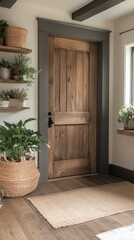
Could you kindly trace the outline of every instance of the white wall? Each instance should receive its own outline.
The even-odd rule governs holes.
[[[110,116],[109,121],[110,125],[109,130],[110,135],[109,138],[109,156],[110,162],[123,167],[134,170],[134,138],[125,136],[117,135],[116,131],[118,127],[120,127],[119,123],[116,121],[118,113],[118,109],[123,102],[123,80],[121,77],[120,64],[121,60],[120,51],[120,37],[119,33],[128,29],[133,28],[134,18],[134,12],[133,14],[117,20],[114,23],[114,49],[113,46],[113,33],[110,34],[110,99]],[[28,29],[28,34],[25,46],[32,49],[32,53],[28,55],[32,58],[32,63],[35,68],[38,64],[38,43],[37,41],[38,37],[37,22],[36,18],[39,17],[55,20],[71,23],[79,24],[91,27],[113,30],[113,23],[107,20],[103,21],[96,16],[81,23],[71,20],[70,14],[65,12],[61,11],[52,10],[19,3],[18,2],[10,9],[0,8],[0,17],[8,21],[9,25],[24,27]],[[30,106],[30,110],[26,110],[21,112],[7,113],[0,113],[0,124],[4,120],[6,121],[15,122],[21,119],[25,119],[29,117],[37,117],[38,107],[37,99],[38,85],[37,80],[30,89],[29,93],[29,97],[28,104]],[[4,57],[8,59],[12,59],[15,55],[11,53],[6,53],[0,52],[0,58]],[[17,85],[1,84],[0,88],[22,87],[23,86]],[[37,123],[33,123],[31,126],[34,128],[37,128]]]
[[[15,26],[19,26],[28,29],[28,35],[26,41],[25,47],[32,49],[32,53],[28,55],[32,58],[32,65],[37,68],[38,64],[38,41],[37,43],[38,35],[37,22],[36,18],[39,17],[49,19],[66,22],[75,24],[84,25],[90,27],[111,30],[111,32],[113,28],[113,24],[111,21],[103,20],[98,16],[89,19],[83,22],[71,21],[71,14],[61,11],[52,10],[40,7],[23,4],[17,2],[11,9],[0,8],[0,18],[7,20],[10,25]],[[22,112],[2,113],[0,111],[0,125],[3,120],[11,122],[15,122],[21,119],[25,119],[29,117],[37,117],[37,113],[38,111],[37,107],[38,105],[37,101],[38,97],[37,95],[38,91],[38,85],[37,80],[29,91],[29,97],[28,104],[31,110],[20,111]],[[109,137],[110,143],[110,162],[112,162],[112,156],[113,152],[112,148],[113,144],[113,127],[112,123],[113,109],[113,79],[112,75],[113,71],[112,68],[113,56],[112,51],[113,53],[113,33],[111,33],[110,36],[111,41],[110,44],[110,97],[110,139]],[[11,53],[6,53],[0,52],[0,58],[4,57],[10,60],[15,56]],[[17,85],[1,84],[0,88],[24,87],[23,86]],[[37,128],[37,123],[30,124],[33,128]]]
[[[130,29],[134,27],[133,25],[134,21],[134,13],[131,14],[123,17],[119,19],[114,22],[114,50],[113,57],[114,62],[113,69],[113,79],[114,83],[113,92],[113,100],[114,98],[113,104],[114,108],[113,109],[114,114],[113,115],[113,159],[112,163],[122,167],[124,167],[131,170],[134,170],[134,137],[125,136],[119,135],[117,133],[117,128],[122,127],[122,125],[117,122],[118,112],[120,106],[124,104],[124,89],[123,68],[123,63],[121,47],[121,39],[123,35],[120,35],[119,33]],[[129,31],[128,36],[131,35],[131,31],[130,33]]]

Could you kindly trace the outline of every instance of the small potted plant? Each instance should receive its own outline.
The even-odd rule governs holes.
[[[0,62],[0,78],[6,80],[10,79],[11,77],[11,70],[12,64],[8,61],[3,58],[2,59]]]
[[[134,129],[134,104],[128,104],[130,105],[125,105],[120,108],[119,111],[118,115],[118,119],[117,119],[119,123],[123,123],[124,127],[124,129]]]
[[[28,96],[27,92],[24,88],[22,89],[18,89],[14,88],[16,89],[12,89],[8,91],[9,98],[10,102],[9,100],[9,106],[12,107],[17,107],[15,106],[24,107],[26,104],[27,96]]]
[[[33,81],[34,81],[38,74],[39,74],[39,70],[36,70],[31,64],[31,58],[21,54],[17,54],[19,55],[15,56],[15,60],[12,67],[12,71],[13,79],[20,80],[26,80],[30,83],[29,84]]]
[[[5,29],[8,25],[6,20],[0,19],[0,45],[4,45]]]
[[[0,125],[0,183],[0,187],[4,192],[4,196],[9,197],[16,197],[23,196],[33,191],[37,187],[40,175],[39,171],[36,166],[35,161],[35,152],[39,151],[39,147],[42,143],[46,149],[50,147],[48,143],[43,139],[42,135],[39,131],[35,131],[26,127],[26,124],[32,121],[37,119],[33,118],[30,118],[24,121],[21,120],[17,123],[9,123],[4,121],[4,125]]]
[[[8,107],[9,105],[9,95],[7,91],[3,90],[1,90],[0,93],[0,107]]]

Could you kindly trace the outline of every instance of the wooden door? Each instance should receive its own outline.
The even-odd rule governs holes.
[[[73,175],[84,174],[96,172],[96,102],[97,95],[96,91],[97,69],[97,47],[95,43],[55,37],[49,37],[49,111],[53,113],[54,126],[48,129],[48,139],[51,146],[49,153],[48,173],[49,179],[72,176]]]

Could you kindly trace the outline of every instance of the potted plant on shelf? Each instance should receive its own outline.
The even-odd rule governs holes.
[[[5,29],[8,25],[6,20],[0,19],[0,45],[4,45]]]
[[[120,108],[119,111],[118,115],[118,119],[117,119],[119,123],[123,123],[124,129],[134,129],[134,104],[128,104],[130,105],[125,105]]]
[[[7,91],[3,90],[1,90],[0,93],[0,107],[4,107],[2,108],[7,107],[9,106],[9,95]]]
[[[31,58],[21,54],[17,54],[19,55],[15,56],[15,60],[12,67],[12,71],[13,79],[20,80],[27,80],[31,85],[31,82],[35,80],[35,79],[38,75],[40,71],[35,69],[31,64]]]
[[[4,80],[7,80],[11,78],[11,70],[12,64],[8,61],[3,58],[2,59],[0,62],[0,78]]]
[[[42,139],[42,135],[39,131],[34,131],[28,128],[26,128],[26,124],[37,119],[33,118],[30,118],[24,121],[20,120],[16,125],[15,123],[11,124],[4,121],[5,126],[0,125],[0,153],[1,151],[0,158],[0,187],[4,192],[4,196],[9,197],[16,197],[23,196],[33,191],[37,187],[39,179],[40,174],[35,164],[35,152],[39,151],[40,144],[42,144],[49,149],[50,146],[46,141]]]
[[[9,107],[22,107],[26,106],[26,102],[27,98],[28,95],[26,90],[24,88],[22,89],[12,89],[8,91],[9,99]]]

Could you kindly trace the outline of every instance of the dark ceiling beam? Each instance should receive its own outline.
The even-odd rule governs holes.
[[[95,15],[112,7],[126,0],[95,0],[93,1],[76,11],[72,13],[72,18],[73,20],[82,21],[91,17]]]
[[[9,8],[11,8],[17,0],[0,0],[0,7]]]

